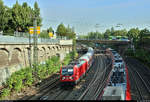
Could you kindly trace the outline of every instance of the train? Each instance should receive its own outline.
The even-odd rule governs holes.
[[[84,76],[85,76],[87,72],[90,68],[94,60],[93,58],[94,54],[94,49],[92,47],[88,47],[88,48],[87,52],[78,59],[73,61],[66,66],[62,66],[60,69],[60,81],[62,85],[67,84],[65,83],[70,83],[74,85],[78,83],[83,77]]]
[[[112,69],[109,82],[108,81],[107,87],[105,87],[103,96],[103,100],[131,100],[130,87],[130,85],[129,80],[127,67],[123,59],[122,58],[114,49],[108,48],[107,50],[106,48],[106,53],[109,53],[111,55],[112,61]],[[116,56],[118,57],[115,57]]]

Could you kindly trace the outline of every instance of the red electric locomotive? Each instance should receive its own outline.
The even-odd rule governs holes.
[[[69,65],[61,67],[60,70],[60,81],[63,83],[68,83],[77,84],[84,75],[85,77],[85,75],[87,71],[90,67],[92,65],[93,59],[94,51],[90,46],[88,49],[88,52],[81,57],[77,60],[70,63]]]

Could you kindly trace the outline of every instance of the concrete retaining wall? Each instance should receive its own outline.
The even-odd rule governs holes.
[[[28,44],[2,44],[1,42],[0,47],[0,87],[12,73],[26,67],[30,65],[30,59],[32,64],[33,60],[33,45],[29,46]],[[39,44],[38,47],[38,63],[43,62],[49,58],[51,58],[53,56],[58,55],[60,56],[60,60],[63,60],[67,53],[70,53],[68,52],[72,51],[72,45],[57,45],[43,44]]]

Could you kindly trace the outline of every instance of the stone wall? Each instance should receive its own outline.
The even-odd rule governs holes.
[[[4,81],[14,72],[26,67],[30,65],[30,62],[33,63],[33,45],[29,46],[28,44],[0,44],[0,87]],[[59,55],[61,60],[63,60],[63,59],[67,53],[69,53],[72,49],[72,45],[57,45],[43,44],[39,44],[38,47],[38,62],[41,63],[48,59],[49,58],[53,57],[51,56]]]

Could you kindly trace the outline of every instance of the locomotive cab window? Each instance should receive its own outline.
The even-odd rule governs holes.
[[[122,60],[115,60],[116,63],[122,62]]]
[[[62,71],[62,75],[70,76],[73,75],[73,68],[63,68]]]

